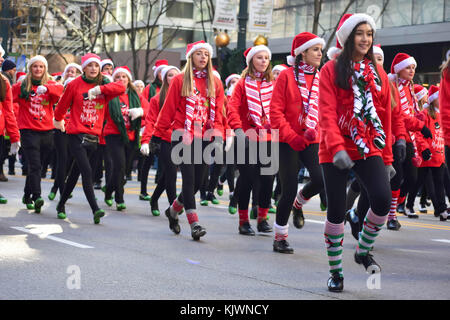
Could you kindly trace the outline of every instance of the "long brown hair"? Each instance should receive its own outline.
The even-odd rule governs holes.
[[[32,79],[31,64],[30,69],[27,73],[26,77],[24,80],[26,84],[26,91],[29,92],[31,91],[32,83]],[[50,75],[48,73],[47,68],[44,64],[44,73],[41,79],[41,85],[44,85],[48,83],[48,81],[52,79]]]
[[[390,88],[391,104],[391,110],[395,109],[397,105],[395,91],[393,90],[397,90],[398,93],[398,90],[395,83],[394,85],[394,82],[388,81],[389,83]]]
[[[2,74],[0,77],[0,102],[3,102],[6,96],[6,88],[7,86],[6,81],[8,81]]]
[[[183,69],[184,75],[181,93],[181,97],[190,97],[193,93],[194,85],[193,64],[192,57],[192,53],[187,60],[185,67]],[[207,84],[208,90],[207,97],[215,97],[215,77],[213,73],[212,62],[211,56],[209,56],[207,66]]]

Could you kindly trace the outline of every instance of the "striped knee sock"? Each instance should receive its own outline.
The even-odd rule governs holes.
[[[400,194],[400,190],[392,190],[391,193],[392,193],[392,197],[390,210],[388,215],[388,219],[391,220],[397,219],[396,218],[396,214],[397,202]]]
[[[297,209],[302,209],[302,206],[307,203],[309,199],[306,199],[303,195],[302,193],[303,189],[301,189],[297,194],[295,199],[294,202],[293,206]]]
[[[372,249],[375,239],[378,235],[382,227],[385,223],[387,219],[387,216],[379,216],[374,213],[370,208],[364,220],[362,231],[361,231],[356,251],[358,255],[366,255]]]
[[[258,207],[258,214],[257,221],[258,223],[262,222],[262,221],[267,219],[267,215],[268,215],[269,208],[262,208]]]
[[[343,276],[342,261],[343,244],[344,234],[344,222],[338,224],[334,224],[326,220],[324,233],[326,246],[327,246],[327,252],[329,263],[330,270],[330,274],[338,271],[340,275]]]
[[[243,210],[239,209],[238,212],[239,210],[239,225],[242,226],[245,222],[249,222],[248,211],[248,209]]]
[[[277,225],[274,221],[275,239],[275,241],[278,241],[287,240],[288,234],[288,229],[289,225],[281,226]]]

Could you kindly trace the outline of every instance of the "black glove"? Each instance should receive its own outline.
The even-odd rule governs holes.
[[[406,157],[406,142],[404,139],[400,139],[396,141],[393,147],[393,152],[394,158],[397,162],[402,163],[403,163]]]
[[[431,159],[431,154],[432,154],[430,150],[429,149],[425,149],[422,153],[422,157],[424,161],[427,161]]]
[[[150,150],[150,153],[157,155],[159,155],[161,148],[161,144],[162,140],[161,138],[156,136],[152,136],[149,146]]]
[[[421,130],[422,131],[420,131],[425,138],[432,138],[432,134],[428,127],[424,126]]]

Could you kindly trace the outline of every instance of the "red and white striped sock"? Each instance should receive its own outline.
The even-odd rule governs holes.
[[[258,207],[258,213],[257,222],[259,223],[267,219],[267,215],[268,215],[269,208],[262,208]]]
[[[388,216],[388,220],[392,220],[396,219],[396,214],[397,202],[400,194],[400,190],[392,190],[391,193],[392,193],[392,197],[390,210]]]
[[[196,215],[195,209],[189,209],[191,210],[186,210],[186,214],[189,224],[192,225],[193,223],[197,223],[199,221],[198,218],[197,213]]]
[[[249,222],[248,211],[248,209],[243,210],[239,209],[238,212],[239,210],[239,225],[242,226],[245,222]]]
[[[284,226],[280,226],[275,223],[274,222],[275,237],[275,241],[279,241],[286,240],[288,236],[288,229],[289,225],[288,224]]]
[[[170,212],[172,216],[176,215],[183,210],[184,206],[181,202],[177,201],[179,200],[177,199],[176,198],[170,207]]]
[[[294,202],[293,206],[297,209],[302,209],[302,206],[308,202],[309,200],[304,197],[302,193],[303,189],[301,189],[297,194],[295,199]]]

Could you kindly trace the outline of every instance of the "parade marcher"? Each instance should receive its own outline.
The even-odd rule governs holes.
[[[83,75],[69,82],[55,110],[55,119],[54,123],[56,128],[67,133],[68,137],[69,149],[72,154],[74,161],[63,192],[56,208],[58,218],[65,219],[66,215],[65,204],[76,184],[80,174],[82,178],[83,190],[91,208],[95,225],[100,223],[100,219],[106,213],[98,207],[93,188],[92,169],[89,160],[97,147],[99,137],[101,133],[108,103],[125,92],[126,88],[121,82],[110,83],[100,71],[101,62],[100,57],[92,53],[88,53],[82,57],[82,63]],[[70,107],[70,120],[66,129],[64,117]]]
[[[200,163],[194,161],[194,147],[200,145],[202,151],[212,142],[216,151],[222,148],[223,141],[222,136],[222,113],[224,92],[221,81],[213,75],[212,62],[213,51],[211,45],[202,41],[198,41],[187,46],[186,57],[187,62],[183,72],[173,78],[163,106],[160,112],[150,144],[152,150],[161,150],[161,139],[165,136],[167,131],[171,129],[176,133],[184,136],[177,141],[172,140],[172,147],[182,147],[183,157],[186,151],[191,159],[182,159],[179,165],[182,176],[182,191],[165,213],[169,220],[169,227],[176,235],[181,232],[178,219],[178,215],[184,208],[191,228],[191,236],[195,241],[206,234],[206,229],[199,224],[195,201],[195,196],[206,173],[207,165],[203,156]],[[213,137],[203,135],[214,128]]]
[[[166,67],[168,66],[168,61],[164,59],[156,60],[155,64],[152,69],[153,69],[154,81],[150,84],[146,86],[143,92],[144,97],[149,101],[154,96],[159,92],[162,85],[161,71]]]
[[[28,73],[24,81],[13,86],[13,98],[15,102],[19,104],[18,120],[18,124],[21,134],[21,144],[28,163],[28,169],[24,192],[23,203],[26,204],[28,209],[34,209],[36,213],[40,213],[44,201],[41,195],[41,154],[49,154],[53,146],[53,105],[57,103],[63,91],[63,86],[49,79],[47,60],[42,56],[38,55],[29,60],[27,66]]]
[[[145,86],[144,82],[141,80],[135,80],[133,83],[135,87],[137,92],[139,95],[143,94],[143,93]]]
[[[269,48],[263,45],[259,45],[247,49],[244,53],[246,59],[247,67],[243,72],[240,80],[235,86],[232,96],[228,103],[227,117],[230,128],[234,130],[237,138],[236,144],[239,151],[239,146],[245,136],[245,163],[236,162],[239,171],[238,188],[239,234],[254,236],[255,232],[249,222],[248,206],[252,189],[258,202],[257,225],[258,232],[266,233],[273,232],[267,221],[267,216],[270,206],[274,175],[262,174],[263,167],[267,167],[271,164],[261,164],[261,153],[256,150],[250,150],[249,143],[257,147],[252,149],[266,148],[269,153],[271,148],[270,119],[270,105],[273,89],[271,64],[271,52]],[[259,183],[259,191],[255,187],[255,183]]]
[[[281,65],[277,65],[272,68],[272,72],[274,80],[275,81],[276,81],[279,75],[282,71],[287,69],[289,67],[281,63]]]
[[[141,126],[141,120],[144,115],[144,111],[143,104],[145,103],[144,98],[137,93],[132,82],[132,77],[130,69],[125,66],[115,68],[112,76],[115,82],[119,82],[127,88],[127,91],[119,96],[119,99],[114,99],[108,103],[108,111],[106,114],[106,123],[103,129],[103,135],[105,136],[106,144],[112,158],[112,172],[114,172],[113,178],[110,184],[106,184],[105,201],[109,207],[112,205],[112,194],[114,191],[114,197],[118,211],[126,209],[123,194],[124,196],[125,173],[127,168],[131,166],[133,151],[138,148],[139,138],[139,134]]]
[[[288,220],[292,208],[293,214],[293,223],[296,228],[302,228],[304,224],[304,218],[302,208],[307,201],[323,189],[323,182],[318,155],[319,146],[318,117],[319,85],[320,73],[318,69],[322,58],[322,49],[325,44],[323,39],[309,32],[302,32],[293,38],[291,53],[287,63],[293,66],[281,73],[277,81],[272,98],[271,111],[270,115],[272,128],[279,130],[280,144],[280,160],[279,173],[282,192],[277,208],[276,219],[274,224],[275,236],[273,247],[274,251],[284,253],[294,253],[286,240],[288,235]],[[311,179],[297,194],[298,174],[300,168],[300,160],[308,170]]]
[[[161,148],[157,155],[159,158],[159,166],[160,173],[158,177],[157,185],[151,197],[150,203],[151,213],[155,216],[159,216],[160,214],[158,203],[159,198],[165,189],[170,206],[173,203],[176,197],[176,186],[177,170],[171,159],[171,142],[172,130],[168,130],[166,135],[161,138]],[[173,78],[181,72],[176,66],[166,66],[161,72],[163,83],[160,92],[151,99],[149,110],[145,120],[145,128],[141,142],[141,153],[145,156],[149,156],[150,152],[149,143],[153,134],[156,121],[163,106],[168,92],[169,86]]]
[[[439,103],[440,113],[445,145],[445,155],[447,170],[448,170],[450,164],[448,160],[450,157],[450,55],[447,55],[446,61],[442,64],[441,69],[441,77],[439,89]]]
[[[16,80],[15,76],[16,74],[16,65],[13,61],[9,60],[5,60],[1,66],[2,73],[8,80],[11,86],[14,84],[15,84]]]
[[[342,263],[347,179],[351,168],[367,192],[370,206],[363,225],[354,257],[356,263],[363,264],[367,272],[372,273],[380,272],[381,268],[369,253],[379,232],[386,221],[391,199],[389,180],[389,174],[382,157],[383,148],[391,148],[391,111],[390,90],[387,76],[382,67],[376,64],[373,55],[373,39],[376,29],[375,21],[367,14],[345,14],[341,19],[336,35],[339,42],[343,48],[337,59],[327,62],[321,70],[320,78],[319,115],[320,137],[319,159],[322,167],[328,205],[324,232],[328,255],[331,276],[328,281],[328,290],[341,293],[344,281]]]
[[[10,138],[11,145],[10,150],[10,154],[16,155],[20,146],[20,138],[19,127],[18,129],[16,118],[13,111],[13,102],[11,85],[6,77],[0,75],[0,153],[2,149],[2,144],[4,140],[4,135],[5,130]],[[0,194],[0,204],[4,204],[7,203],[7,199]],[[0,154],[0,158],[3,156]]]
[[[106,75],[112,76],[114,68],[114,64],[112,60],[110,59],[104,59],[102,60],[101,61],[101,66],[100,64],[101,69],[101,73],[105,74]]]

